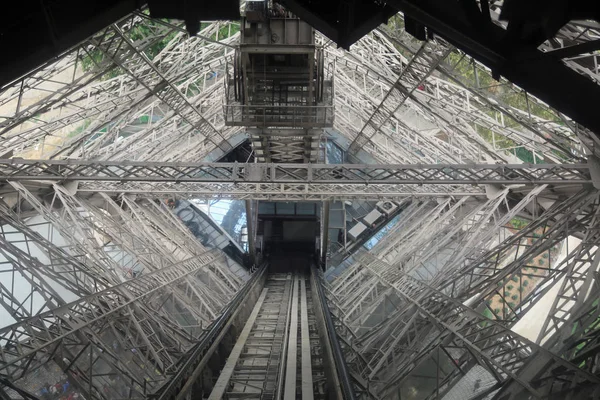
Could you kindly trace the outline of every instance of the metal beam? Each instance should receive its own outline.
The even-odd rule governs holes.
[[[600,97],[600,86],[571,69],[560,60],[549,57],[539,57],[544,54],[535,47],[526,47],[521,43],[506,44],[506,30],[490,21],[486,23],[468,11],[469,7],[457,7],[453,4],[435,0],[420,1],[408,0],[392,0],[389,4],[432,30],[486,65],[496,74],[503,76],[572,118],[594,132],[600,132],[600,127],[595,106],[587,100]],[[566,96],[565,93],[578,93],[577,97]],[[475,7],[479,11],[478,7],[474,1],[471,8]],[[598,141],[597,135],[593,139],[594,144]],[[592,148],[597,151],[597,145]],[[516,60],[528,60],[520,62]]]
[[[43,356],[45,352],[52,353],[55,346],[61,346],[62,342],[88,326],[95,325],[101,320],[108,321],[121,310],[145,299],[166,286],[172,285],[199,270],[210,268],[211,264],[217,262],[222,256],[212,251],[160,270],[155,271],[104,290],[81,298],[75,301],[53,310],[47,311],[4,328],[0,329],[0,336],[6,344],[0,358],[0,372],[8,376],[18,376],[38,363],[45,361]]]
[[[136,194],[143,197],[212,198],[233,198],[263,200],[306,200],[310,201],[359,198],[368,199],[388,199],[412,196],[487,196],[485,184],[499,184],[528,186],[545,184],[556,185],[577,189],[592,182],[587,165],[583,164],[490,164],[372,165],[350,164],[260,164],[131,162],[91,161],[0,160],[0,181],[8,182],[11,186],[33,184],[78,181],[78,192],[125,194]],[[9,186],[4,186],[4,193],[14,192]]]
[[[213,389],[208,398],[210,400],[215,400],[222,399],[228,388],[230,379],[233,374],[235,368],[245,346],[247,339],[250,334],[267,294],[268,290],[266,287],[262,292],[255,305],[253,310],[245,324],[231,352],[228,357],[225,365],[222,369],[218,379]]]
[[[432,51],[431,47],[435,47],[435,45],[428,42],[424,42],[417,52],[413,55],[408,64],[400,73],[396,81],[389,89],[375,110],[371,114],[366,122],[349,147],[350,154],[356,154],[377,132],[404,104],[413,93],[451,52],[452,48],[448,48],[441,52]]]
[[[523,184],[529,185],[550,184],[587,184],[592,182],[587,164],[379,164],[375,165],[361,164],[337,164],[247,163],[192,163],[137,161],[44,160],[16,159],[0,159],[0,181],[73,181],[131,182],[218,183],[271,183],[292,184],[296,183],[317,184],[345,184],[422,185],[427,184],[446,185]]]
[[[252,263],[255,264],[257,260],[256,259],[255,231],[256,229],[254,217],[253,206],[253,201],[249,199],[245,200],[246,216],[247,225],[249,254],[252,260]]]
[[[583,370],[527,339],[513,332],[499,322],[485,317],[460,301],[449,296],[366,253],[358,262],[366,266],[370,273],[393,290],[406,305],[415,307],[420,319],[431,323],[439,332],[421,353],[429,354],[432,346],[451,344],[455,351],[464,355],[469,354],[500,383],[515,383],[521,387],[524,392],[538,396],[542,393],[552,393],[565,390],[571,390],[575,393],[586,393],[600,384],[599,378]],[[384,384],[382,393],[392,393],[395,385],[414,371],[421,362],[419,352],[407,356],[388,382]],[[390,280],[388,271],[396,277]],[[568,383],[557,385],[563,379]],[[577,385],[570,384],[577,381]]]

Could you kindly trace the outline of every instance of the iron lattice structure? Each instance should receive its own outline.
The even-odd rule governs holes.
[[[0,376],[26,391],[40,366],[53,365],[68,375],[89,398],[143,398],[159,390],[213,320],[247,280],[249,273],[227,257],[215,241],[202,245],[164,202],[164,198],[209,197],[280,200],[395,199],[405,205],[400,222],[370,252],[360,250],[329,274],[328,295],[353,378],[363,394],[383,398],[523,398],[527,396],[597,396],[600,385],[598,366],[598,197],[587,162],[588,155],[597,151],[595,135],[509,82],[491,80],[491,72],[440,38],[421,43],[405,32],[400,14],[344,51],[320,35],[315,38],[327,65],[335,66],[334,130],[347,140],[347,159],[354,162],[368,156],[380,165],[294,165],[262,164],[250,166],[209,163],[232,150],[244,127],[226,125],[223,110],[227,77],[233,70],[238,23],[206,23],[197,37],[189,38],[179,23],[150,20],[144,11],[118,21],[61,56],[2,89],[0,96],[0,153],[1,169],[0,301],[2,308]],[[598,39],[598,29],[584,24],[572,24],[559,32],[563,44]],[[534,338],[518,330],[549,292],[554,297]],[[597,81],[598,67],[579,59],[565,61],[574,69]],[[327,130],[312,142],[330,140]],[[270,146],[290,146],[272,137]]]

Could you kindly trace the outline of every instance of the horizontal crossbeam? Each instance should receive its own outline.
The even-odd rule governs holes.
[[[485,184],[505,185],[576,184],[588,184],[592,182],[587,164],[388,164],[368,165],[358,164],[192,163],[160,162],[54,160],[2,159],[0,163],[0,182],[48,181],[53,182],[79,181],[79,190],[88,192],[139,193],[158,195],[181,194],[214,196],[236,198],[250,198],[292,200],[313,200],[337,198],[389,198],[413,195],[485,195]]]

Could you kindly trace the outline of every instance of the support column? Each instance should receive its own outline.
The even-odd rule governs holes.
[[[321,257],[324,271],[326,269],[327,253],[329,237],[328,233],[329,227],[329,221],[330,201],[323,201],[322,223],[322,227],[323,227],[321,236],[322,240],[321,251]]]
[[[251,258],[252,263],[255,264],[257,260],[256,261],[255,238],[255,227],[253,210],[252,205],[252,200],[245,200],[246,212],[247,221],[248,239],[249,254]]]

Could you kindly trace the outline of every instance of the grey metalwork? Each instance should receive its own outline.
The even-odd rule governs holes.
[[[338,182],[342,184],[537,184],[592,183],[587,164],[379,164],[375,165],[357,164],[323,164],[265,163],[256,164],[222,163],[187,163],[138,161],[98,161],[5,159],[0,161],[0,180],[11,182],[29,180],[74,181],[112,181],[125,182],[129,181],[188,182],[225,182],[234,181],[242,183],[297,183],[301,182],[324,183]]]
[[[585,157],[600,150],[597,136],[504,79],[491,83],[491,72],[437,36],[422,44],[405,32],[402,14],[357,42],[349,52],[337,47],[294,17],[272,20],[279,40],[294,29],[301,33],[288,54],[310,54],[311,60],[301,74],[305,90],[276,103],[272,95],[243,84],[249,66],[239,54],[283,49],[235,22],[207,23],[197,37],[188,38],[179,22],[151,21],[144,11],[120,20],[47,64],[0,90],[0,215],[0,304],[6,323],[1,326],[0,377],[23,389],[41,365],[57,366],[89,398],[143,398],[159,389],[247,278],[249,273],[221,253],[216,242],[202,245],[163,200],[189,198],[238,198],[250,200],[325,201],[344,199],[402,199],[405,206],[396,225],[368,252],[360,249],[332,272],[325,288],[354,383],[363,397],[388,398],[405,394],[425,381],[431,397],[464,398],[547,396],[563,389],[560,396],[598,396],[599,291],[598,280],[598,197]],[[540,46],[574,70],[598,82],[598,52],[574,54],[572,47],[599,39],[599,26],[586,20],[567,24],[553,41]],[[230,151],[230,140],[243,132],[251,139],[257,164],[203,163],[213,150]],[[323,141],[328,140],[326,127],[335,129],[348,141],[348,162],[369,158],[379,164],[323,165]],[[527,339],[516,333],[522,321],[543,319],[540,333]],[[552,291],[558,292],[546,316],[531,315]],[[523,295],[508,291],[509,285],[521,285],[527,278],[535,288]],[[274,362],[266,371],[271,384],[281,369]],[[500,2],[489,2],[493,17],[496,21]],[[250,71],[256,84],[263,70]],[[569,243],[574,237],[583,240],[573,247]]]

